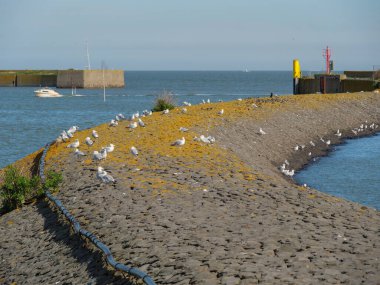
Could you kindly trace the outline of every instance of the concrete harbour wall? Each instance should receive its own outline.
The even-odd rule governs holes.
[[[65,70],[61,71],[58,71],[57,82],[57,88],[70,88],[74,87],[79,88],[103,88],[104,85],[108,88],[120,88],[125,86],[124,77],[124,72],[121,70],[104,70],[104,84],[103,83],[103,70]]]

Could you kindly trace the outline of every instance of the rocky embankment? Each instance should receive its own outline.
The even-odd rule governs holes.
[[[184,114],[179,107],[168,114],[154,114],[143,119],[147,126],[134,129],[128,128],[129,122],[124,121],[114,128],[105,124],[96,127],[99,137],[92,146],[84,145],[85,138],[91,135],[91,129],[78,132],[75,136],[81,143],[80,149],[89,155],[77,158],[67,146],[70,142],[53,144],[47,155],[47,168],[62,172],[64,181],[57,196],[79,221],[83,227],[94,233],[109,247],[118,261],[145,271],[159,284],[378,284],[380,264],[380,213],[373,209],[325,194],[310,188],[297,186],[290,177],[282,173],[281,166],[290,172],[299,169],[313,157],[326,154],[333,144],[337,144],[344,138],[370,134],[379,130],[380,116],[380,95],[376,93],[357,93],[353,94],[286,96],[269,99],[255,99],[190,106]],[[123,275],[108,270],[97,252],[88,250],[77,237],[70,235],[69,228],[44,200],[0,217],[0,283],[35,284],[126,284]],[[116,146],[103,162],[94,162],[91,153],[111,143]],[[102,184],[95,176],[99,165],[116,179],[116,183]],[[201,135],[214,136],[216,141],[213,145],[192,139]],[[184,146],[171,146],[172,142],[185,136],[186,142]],[[130,153],[131,145],[140,151],[137,158]],[[180,127],[189,128],[187,132],[178,131]]]

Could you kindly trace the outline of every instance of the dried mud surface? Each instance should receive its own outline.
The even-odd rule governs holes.
[[[329,148],[320,138],[338,144],[343,137],[353,137],[352,128],[380,122],[380,97],[375,92],[332,95],[283,96],[272,99],[253,99],[188,107],[188,112],[182,115],[180,107],[166,115],[157,114],[143,119],[147,127],[133,130],[127,128],[129,122],[123,122],[114,128],[102,125],[96,127],[100,137],[91,148],[83,145],[84,139],[92,130],[84,130],[75,135],[82,143],[80,149],[88,153],[110,143],[116,144],[115,150],[101,163],[92,161],[91,154],[82,159],[76,158],[64,143],[53,145],[47,156],[47,168],[62,172],[64,181],[57,196],[86,229],[93,232],[109,247],[118,261],[145,271],[159,284],[378,284],[380,268],[380,215],[378,211],[304,187],[298,186],[279,171],[278,167],[287,159],[292,169],[299,169],[313,157],[325,154]],[[124,277],[107,269],[97,251],[91,253],[76,236],[70,235],[69,229],[44,200],[0,217],[0,283],[35,284],[39,283],[76,284],[126,284]],[[104,167],[117,181],[112,184],[104,184],[95,178],[98,164]],[[215,136],[217,142],[209,146],[191,139],[202,134]],[[187,143],[181,147],[171,147],[170,143],[184,136]],[[136,160],[128,151],[133,144],[141,152]],[[295,144],[306,146],[302,151],[294,151]],[[341,139],[334,135],[338,128],[343,132]],[[180,133],[179,127],[188,127],[190,132]],[[265,136],[258,133],[260,126],[265,132]],[[225,111],[222,116],[217,114],[222,107]],[[371,134],[368,128],[363,134]]]

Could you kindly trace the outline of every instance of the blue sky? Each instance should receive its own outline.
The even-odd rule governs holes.
[[[322,49],[328,45],[332,48],[336,70],[371,69],[373,65],[380,65],[380,50],[379,21],[380,0],[321,0],[317,1],[303,0],[227,0],[119,0],[115,1],[83,0],[0,0],[0,69],[85,68],[86,62],[85,41],[88,40],[92,67],[98,69],[104,60],[109,68],[131,70],[241,70],[247,68],[251,70],[292,70],[292,58],[299,58],[304,70],[323,70]]]

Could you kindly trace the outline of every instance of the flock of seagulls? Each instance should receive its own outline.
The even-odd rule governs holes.
[[[152,115],[152,111],[144,110],[141,114],[138,112],[126,117],[121,113],[117,114],[109,123],[109,127],[117,127],[121,121],[125,120],[129,121],[128,128],[131,129],[135,129],[139,127],[146,127],[146,125],[141,118]],[[108,154],[114,151],[115,145],[111,143],[109,145],[98,150],[93,151],[92,159],[95,161],[101,161],[106,159]],[[75,132],[79,130],[79,126],[73,126],[66,130],[62,131],[60,135],[57,139],[57,142],[66,142],[74,137]],[[115,179],[102,168],[104,167],[98,166],[97,177],[100,180],[105,183],[115,182]],[[74,155],[78,157],[83,157],[87,154],[79,149],[80,143],[79,139],[75,139],[75,141],[66,146],[74,149]],[[83,143],[89,147],[94,145],[99,136],[98,132],[93,129],[91,133],[92,137],[87,136]],[[194,140],[206,143],[215,143],[215,137],[201,135],[199,138],[195,137]],[[175,141],[170,146],[183,146],[186,142],[185,137],[183,137]],[[138,157],[139,152],[135,146],[131,146],[130,152],[134,157]],[[184,127],[180,127],[179,132],[186,132],[190,130]],[[202,104],[210,103],[210,99],[202,100]],[[165,109],[162,113],[164,115],[169,114],[169,109]],[[183,106],[191,106],[191,103],[184,101]],[[223,109],[218,112],[219,116],[225,114]],[[187,108],[183,107],[181,111],[183,113],[187,113]]]
[[[378,128],[379,127],[376,123],[369,124],[368,121],[364,121],[366,122],[362,124],[357,128],[351,129],[355,136],[356,135],[366,130],[374,130]],[[289,163],[286,159],[285,162],[279,168],[281,172],[287,176],[293,177],[294,173],[294,169],[290,170],[288,167]],[[293,148],[295,152],[296,151],[300,151],[302,150],[307,146],[303,145],[298,145],[298,144]],[[326,140],[322,137],[320,137],[320,141],[328,146],[332,145],[331,144],[331,140]],[[333,134],[339,138],[342,137],[342,133],[339,128],[338,130]],[[308,143],[310,143],[311,147],[315,147],[316,145],[312,140]],[[310,157],[312,156],[312,152],[308,152],[308,156]],[[260,127],[260,134],[262,134],[262,130]]]

